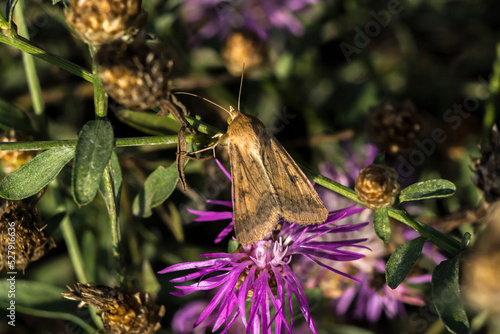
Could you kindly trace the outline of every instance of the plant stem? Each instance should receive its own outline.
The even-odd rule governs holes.
[[[496,46],[496,57],[493,63],[493,73],[490,82],[489,89],[490,95],[486,104],[485,109],[485,114],[483,120],[483,128],[486,134],[490,132],[491,128],[495,121],[495,113],[497,109],[500,90],[500,40]]]
[[[112,239],[112,252],[115,259],[118,276],[118,280],[121,285],[124,280],[124,270],[123,263],[121,255],[121,236],[119,220],[119,212],[118,208],[116,204],[116,191],[112,177],[109,163],[106,167],[104,171],[102,180],[104,187],[103,196],[105,197],[105,201],[108,212],[111,231]]]
[[[57,141],[46,141],[24,142],[0,142],[0,151],[7,150],[23,151],[44,150],[61,147],[76,147],[77,140],[59,140]],[[177,144],[178,136],[157,136],[141,137],[121,138],[115,139],[115,147],[125,147],[151,145],[172,145]],[[191,142],[195,136],[186,136],[186,141]]]
[[[33,110],[36,118],[38,131],[45,137],[47,133],[45,123],[44,110],[45,108],[40,85],[34,61],[33,56],[27,53],[23,52],[22,57],[26,73],[26,76],[33,105]],[[15,13],[20,34],[20,35],[29,40],[29,33],[24,12],[24,0],[20,0],[15,9]]]
[[[57,66],[92,83],[93,83],[93,79],[92,74],[82,67],[38,47],[34,46],[31,42],[20,36],[14,33],[10,35],[6,35],[4,31],[0,30],[0,42],[9,45],[27,53],[37,57],[48,62]]]

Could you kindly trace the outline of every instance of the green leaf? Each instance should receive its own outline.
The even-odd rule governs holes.
[[[400,202],[426,199],[433,198],[448,197],[454,195],[456,190],[456,186],[451,182],[447,180],[441,179],[436,179],[434,180],[429,180],[413,184],[402,190],[399,197]]]
[[[381,152],[383,153],[379,153],[374,159],[373,164],[385,164],[385,152]]]
[[[31,120],[24,111],[21,110],[0,99],[0,129],[7,131],[11,129],[18,131],[30,133],[34,132],[32,125]]]
[[[18,0],[7,0],[6,4],[6,8],[7,18],[9,25],[9,30],[11,27],[12,20],[13,18],[13,14],[15,7],[17,4]]]
[[[142,267],[141,282],[142,287],[142,291],[150,293],[152,296],[156,297],[161,287],[159,283],[157,278],[158,276],[155,271],[154,272],[149,261],[145,260],[143,263]]]
[[[168,202],[168,207],[170,215],[170,220],[169,227],[171,230],[176,240],[180,243],[184,242],[184,236],[182,222],[182,218],[180,213],[174,203],[170,202]]]
[[[114,113],[120,120],[128,125],[145,133],[155,135],[163,135],[170,134],[173,132],[178,132],[181,126],[174,119],[157,115],[151,113],[131,111],[126,109],[122,109]]]
[[[89,333],[94,333],[95,329],[79,317],[74,314],[68,312],[69,310],[82,311],[77,307],[77,303],[64,299],[60,293],[68,291],[45,283],[23,280],[22,281],[18,275],[15,280],[15,285],[13,286],[15,290],[15,296],[9,297],[12,281],[8,281],[4,279],[0,281],[0,306],[3,310],[10,306],[11,301],[15,301],[15,306],[16,312],[20,312],[40,317],[62,319],[73,322]]]
[[[111,155],[110,163],[112,163],[107,165],[110,166],[109,170],[111,179],[113,183],[114,194],[115,198],[115,204],[116,208],[120,208],[120,204],[122,185],[122,176],[121,169],[118,158],[114,150]],[[106,194],[106,188],[104,184],[101,179],[100,187],[99,189],[103,196],[106,202],[108,198]],[[109,208],[109,203],[107,203],[107,204]]]
[[[43,152],[32,159],[19,169],[7,175],[0,184],[0,197],[12,200],[21,200],[37,193],[58,175],[62,168],[74,157],[74,148],[66,147],[58,147]]]
[[[470,332],[470,325],[461,298],[459,286],[459,255],[452,259],[441,262],[434,270],[432,278],[432,300],[441,319],[449,331],[456,334],[466,334]]]
[[[75,151],[75,161],[73,166],[72,183],[73,196],[76,203],[80,205],[85,205],[91,202],[94,198],[96,194],[105,168],[110,158],[114,144],[114,136],[111,124],[105,120],[89,121],[82,129],[79,135],[77,145]]]
[[[391,289],[395,289],[405,278],[420,255],[426,239],[422,237],[418,237],[405,243],[396,249],[387,262],[385,270],[386,282]]]
[[[152,213],[151,208],[155,207],[163,203],[173,192],[179,180],[175,162],[167,168],[161,166],[149,175],[138,195],[134,199],[132,208],[134,215],[142,217],[149,217]]]
[[[376,233],[377,237],[385,243],[389,242],[391,235],[390,225],[388,213],[388,207],[383,208],[375,211],[373,215],[373,221],[374,229]]]

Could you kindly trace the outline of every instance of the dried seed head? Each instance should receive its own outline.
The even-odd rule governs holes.
[[[14,265],[16,269],[24,271],[30,262],[34,262],[42,257],[51,249],[55,247],[55,243],[53,239],[44,228],[38,228],[39,217],[37,210],[21,201],[14,201],[2,200],[2,204],[0,208],[0,271],[4,266],[10,271],[14,271]],[[11,262],[12,258],[8,255],[15,255],[15,261]]]
[[[240,76],[242,71],[243,63],[245,66],[245,70],[250,71],[259,67],[265,62],[267,53],[266,45],[255,33],[249,32],[236,32],[229,36],[222,52],[222,56],[225,62],[226,67],[229,73],[234,76]]]
[[[70,0],[70,9],[66,11],[66,20],[75,30],[86,43],[94,45],[98,45],[111,42],[116,39],[128,39],[136,33],[139,27],[145,23],[147,18],[147,12],[141,9],[142,0]]]
[[[387,101],[378,106],[370,108],[367,124],[368,130],[368,135],[371,141],[381,149],[391,154],[396,154],[402,151],[406,151],[412,149],[417,138],[422,128],[420,121],[419,123],[418,115],[414,106],[409,100],[403,103],[399,103],[391,101]]]
[[[64,298],[80,301],[79,307],[88,306],[93,306],[97,308],[103,322],[105,332],[113,334],[146,334],[155,332],[161,327],[160,320],[165,313],[165,307],[156,305],[150,294],[142,292],[130,293],[118,288],[97,285],[76,283],[74,288],[67,286],[70,292],[63,293]]]
[[[363,201],[370,208],[376,210],[380,209],[384,207],[393,205],[396,197],[400,191],[400,186],[398,182],[398,173],[394,169],[384,165],[377,164],[373,164],[361,170],[355,182],[355,190],[359,199]]]
[[[18,169],[31,159],[36,155],[36,151],[0,151],[0,159],[2,167],[3,172],[7,174]],[[0,135],[0,142],[8,142],[27,141],[31,141],[33,138],[29,136],[17,133],[13,130],[8,131]]]
[[[99,75],[102,81],[104,90],[115,100],[126,107],[133,110],[143,110],[159,106],[162,100],[168,99],[171,89],[171,83],[169,79],[169,75],[174,61],[165,59],[159,49],[154,48],[147,44],[144,35],[141,35],[131,43],[129,43],[119,40],[103,45],[95,55],[95,61],[99,67]]]
[[[472,177],[474,184],[483,191],[484,197],[487,202],[494,202],[500,200],[500,135],[497,127],[495,124],[492,130],[491,141],[490,145],[480,145],[479,149],[481,153],[481,158],[473,159],[474,169],[475,174]]]

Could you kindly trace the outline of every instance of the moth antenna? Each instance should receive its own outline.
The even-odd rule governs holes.
[[[242,90],[242,86],[243,82],[244,72],[245,65],[243,62],[242,71],[240,85],[238,99],[238,112],[240,109],[240,102]]]
[[[225,111],[229,114],[232,114],[228,110],[216,103],[210,100],[198,95],[192,93],[186,92],[175,92],[176,95],[187,95],[196,97],[201,99],[216,106],[217,107]]]

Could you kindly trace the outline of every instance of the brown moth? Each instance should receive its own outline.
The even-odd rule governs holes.
[[[234,228],[237,240],[243,245],[249,245],[263,239],[268,233],[272,232],[280,217],[287,221],[302,224],[312,224],[324,222],[327,218],[328,212],[319,196],[308,179],[289,154],[273,135],[259,119],[241,112],[238,105],[238,111],[231,107],[229,111],[208,100],[203,99],[227,111],[231,119],[226,134],[220,136],[219,140],[213,145],[200,151],[212,149],[222,142],[228,142],[232,183]]]
[[[309,180],[284,148],[260,120],[230,107],[229,113],[232,120],[225,135],[229,145],[229,153],[232,181],[234,227],[237,240],[244,245],[256,243],[273,230],[280,217],[287,221],[302,224],[323,223],[327,218],[328,212]]]

